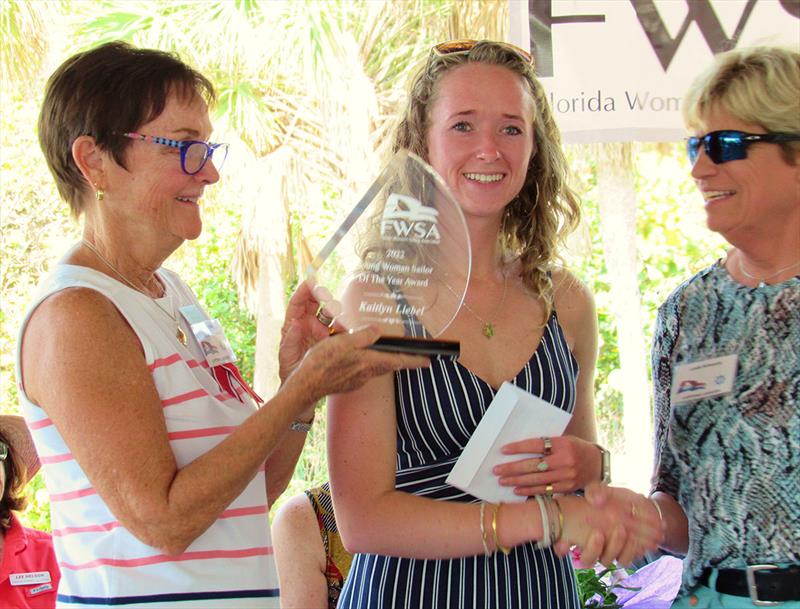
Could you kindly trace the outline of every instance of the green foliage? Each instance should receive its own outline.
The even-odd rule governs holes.
[[[40,530],[49,531],[51,527],[50,520],[50,506],[49,497],[45,485],[43,476],[40,471],[34,478],[30,480],[25,490],[29,500],[27,508],[20,518],[26,526]]]
[[[0,244],[0,368],[0,413],[17,413],[17,390],[15,380],[14,363],[17,335],[23,312],[29,303],[40,277],[78,236],[77,225],[71,220],[66,206],[59,198],[40,151],[31,125],[35,125],[38,112],[38,103],[13,98],[4,92],[0,122],[3,140],[0,173],[1,200],[0,225],[3,240]]]
[[[284,493],[275,503],[270,512],[270,518],[274,515],[283,503],[290,498],[301,493],[306,489],[318,486],[325,482],[329,479],[327,462],[326,433],[325,405],[318,409],[314,425],[308,435],[304,449],[296,467],[293,477]]]
[[[724,239],[706,229],[702,197],[698,194],[690,176],[683,149],[680,144],[633,143],[634,182],[637,194],[637,251],[639,271],[639,288],[645,340],[649,350],[658,306],[680,283],[724,254]],[[575,185],[582,198],[583,225],[572,240],[566,258],[567,265],[593,292],[598,316],[599,350],[595,381],[595,409],[600,433],[607,444],[613,448],[622,442],[622,387],[625,380],[621,375],[615,316],[612,311],[611,292],[612,275],[605,264],[598,202],[597,175],[597,161],[586,146],[570,146],[567,150]]]
[[[80,35],[92,40],[91,47],[118,40],[132,42],[136,32],[151,26],[153,21],[152,17],[147,16],[136,13],[122,12],[114,12],[102,15],[95,20],[84,25],[79,31]]]
[[[210,318],[219,319],[234,352],[238,357],[236,364],[245,379],[252,381],[255,369],[256,325],[254,318],[239,301],[237,287],[230,272],[241,218],[241,208],[219,202],[225,195],[224,187],[206,191],[203,201],[204,231],[197,241],[185,245],[167,261],[166,265],[175,270],[194,291]]]
[[[593,569],[576,569],[576,577],[580,606],[596,609],[618,609],[621,607],[614,589],[638,590],[638,588],[627,588],[613,582],[620,570],[607,568],[600,571]]]
[[[20,83],[35,79],[47,50],[48,42],[45,34],[43,21],[34,0],[3,0],[0,4],[0,29],[3,33],[3,39],[0,48],[2,55],[2,74],[0,78],[0,87],[5,90],[16,86]]]

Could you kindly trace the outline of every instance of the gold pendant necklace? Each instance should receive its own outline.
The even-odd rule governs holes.
[[[462,304],[466,310],[482,324],[481,332],[488,339],[492,339],[495,333],[495,329],[492,321],[484,319],[479,315],[464,301]],[[503,294],[495,312],[494,317],[498,315],[505,301],[507,290],[507,273],[504,272]],[[459,296],[447,283],[444,284],[454,295]]]
[[[161,306],[157,298],[153,297],[142,289],[134,284],[124,275],[89,242],[85,239],[82,239],[82,244],[86,246],[92,252],[127,285],[136,291],[146,296],[169,318],[174,322],[176,331],[175,336],[185,347],[187,344],[187,338],[185,333],[182,329],[176,315]],[[166,297],[169,298],[171,304],[171,296],[167,294],[165,288],[164,292]]]

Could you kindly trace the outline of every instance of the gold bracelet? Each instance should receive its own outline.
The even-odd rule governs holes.
[[[557,542],[560,540],[563,533],[565,521],[563,511],[560,505],[558,498],[553,498],[553,502],[554,502],[558,512],[558,519],[559,527],[557,535],[555,535],[554,541]]]
[[[503,504],[499,503],[494,505],[492,519],[492,527],[493,537],[496,548],[501,551],[505,555],[509,555],[511,550],[508,548],[501,545],[498,538],[497,529],[497,519],[500,507]]]
[[[487,537],[485,527],[485,509],[486,503],[482,501],[480,507],[480,529],[483,547],[486,556],[490,556],[492,553],[488,545]]]

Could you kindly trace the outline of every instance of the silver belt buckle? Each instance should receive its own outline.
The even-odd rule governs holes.
[[[754,606],[776,606],[782,603],[775,601],[763,601],[758,599],[758,591],[755,578],[755,573],[758,571],[778,569],[778,565],[766,564],[759,565],[751,565],[746,567],[746,579],[749,595]]]

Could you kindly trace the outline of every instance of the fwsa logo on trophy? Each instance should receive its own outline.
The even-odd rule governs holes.
[[[425,206],[418,200],[407,195],[392,193],[387,199],[381,222],[381,236],[385,239],[391,241],[408,241],[422,243],[439,244],[441,237],[437,226],[438,212],[435,208]]]

